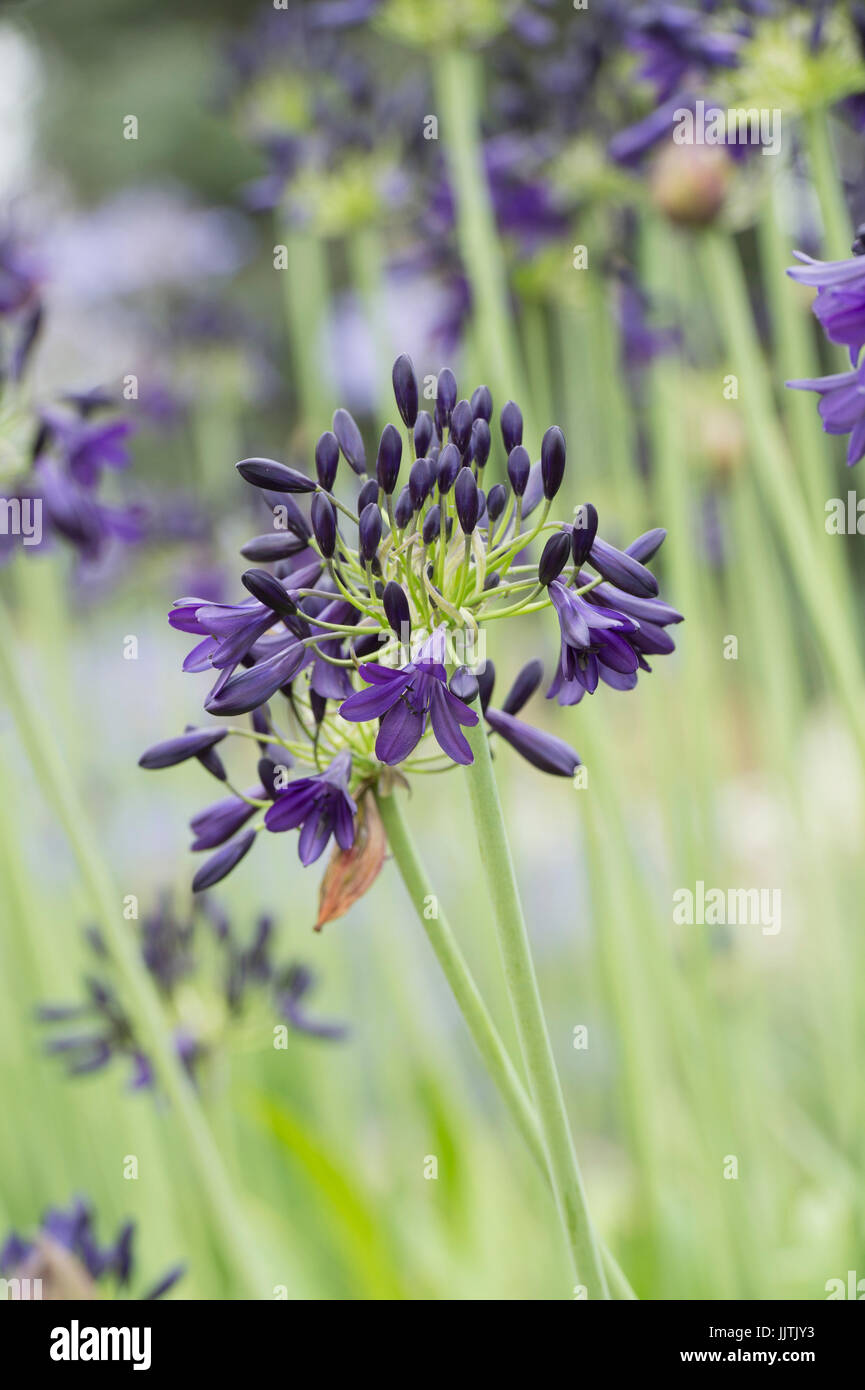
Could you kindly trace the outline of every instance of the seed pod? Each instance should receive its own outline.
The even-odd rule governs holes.
[[[522,443],[523,433],[523,420],[522,413],[516,402],[508,401],[502,409],[500,420],[502,437],[505,449],[508,455],[516,447]]]
[[[297,608],[280,582],[266,570],[252,569],[242,573],[241,581],[252,595],[281,618],[294,616],[297,612]],[[316,498],[327,502],[327,498],[321,498],[321,494],[316,494]]]
[[[489,423],[491,418],[493,405],[492,398],[489,388],[484,385],[480,385],[475,390],[471,398],[472,413],[475,420],[482,419]]]
[[[362,437],[359,428],[350,413],[342,407],[335,411],[333,418],[333,430],[343,454],[350,466],[357,474],[362,475],[366,473],[366,456]]]
[[[450,425],[450,439],[457,447],[461,455],[464,455],[468,446],[473,422],[471,407],[467,400],[460,400],[453,409]]]
[[[322,555],[326,558],[332,558],[335,551],[337,532],[335,511],[329,499],[319,492],[312,500],[311,509],[311,518],[314,535]]]
[[[504,511],[507,500],[507,492],[503,484],[497,482],[489,490],[486,504],[487,516],[492,524],[496,523]]]
[[[439,420],[443,428],[447,428],[450,424],[452,412],[457,400],[457,385],[453,372],[445,367],[438,375],[437,384],[436,409]]]
[[[401,417],[408,428],[414,428],[418,417],[418,386],[411,358],[407,354],[402,354],[395,360],[392,371],[392,383],[397,406]]]
[[[423,542],[427,546],[433,543],[440,533],[441,527],[441,510],[438,504],[434,504],[430,509],[425,518],[423,523],[422,534]]]
[[[507,463],[508,477],[514,493],[517,497],[522,497],[525,492],[531,469],[531,462],[527,450],[521,445],[517,445],[510,452]]]
[[[588,558],[596,537],[598,525],[598,513],[592,504],[587,503],[582,505],[576,510],[572,536],[572,546],[573,558],[576,565],[582,566]]]
[[[394,507],[394,519],[397,526],[401,529],[405,528],[410,522],[414,511],[414,506],[411,494],[410,484],[405,484],[401,490]]]
[[[433,436],[434,430],[433,419],[427,411],[420,411],[414,427],[414,434],[415,452],[419,458],[427,455]]]
[[[552,426],[544,433],[541,449],[541,465],[544,495],[547,500],[552,500],[560,489],[564,474],[566,461],[566,447],[564,435],[558,426]]]
[[[315,481],[300,472],[274,460],[262,458],[250,458],[237,463],[236,467],[243,478],[254,486],[267,489],[280,493],[298,493],[315,491],[317,486]]]
[[[547,586],[559,576],[567,564],[570,557],[571,547],[571,537],[569,533],[564,531],[559,531],[551,536],[544,547],[538,569],[538,576],[540,584]]]
[[[453,486],[462,464],[460,453],[455,444],[449,442],[441,451],[438,466],[438,486],[440,494],[447,494]]]
[[[463,467],[458,474],[454,488],[455,504],[460,525],[465,535],[470,535],[474,530],[477,524],[480,503],[477,485],[471,469]]]
[[[416,511],[421,507],[434,486],[435,473],[430,460],[425,457],[421,457],[413,464],[409,477],[409,488],[413,507]]]
[[[473,422],[469,450],[472,460],[476,463],[478,470],[483,469],[487,462],[491,446],[491,435],[488,423],[482,416]]]
[[[359,549],[361,558],[364,563],[370,563],[375,558],[382,532],[382,517],[377,502],[371,502],[365,506],[360,514],[358,531],[359,537]]]
[[[401,640],[407,641],[411,629],[409,604],[405,593],[401,586],[395,581],[390,581],[385,587],[382,598],[383,608],[391,628]]]
[[[330,431],[326,431],[318,439],[315,450],[315,461],[317,477],[322,488],[328,491],[332,490],[335,480],[338,466],[339,454],[339,444],[335,435]]]

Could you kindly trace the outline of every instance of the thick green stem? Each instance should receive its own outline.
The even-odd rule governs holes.
[[[824,252],[827,259],[844,259],[850,256],[851,226],[832,144],[828,113],[825,108],[809,111],[804,119],[804,129],[811,176],[819,202],[824,234]]]
[[[544,1144],[553,1191],[577,1279],[584,1285],[590,1298],[609,1298],[609,1294],[583,1187],[541,1001],[483,718],[466,733],[474,756],[467,777],[479,848],[491,899],[505,975],[530,1089]]]
[[[378,793],[377,800],[391,850],[407,891],[472,1037],[492,1079],[536,1161],[547,1178],[549,1174],[546,1152],[535,1112],[445,916],[415,846],[395,794],[383,795]],[[615,1299],[630,1300],[637,1298],[611,1253],[601,1245],[603,1262]],[[435,904],[434,916],[429,910]]]
[[[193,1168],[213,1211],[213,1229],[221,1239],[228,1269],[252,1298],[269,1297],[268,1280],[259,1262],[255,1247],[195,1093],[174,1052],[154,984],[139,957],[134,938],[122,918],[120,896],[113,887],[86,810],[65,769],[63,756],[50,723],[44,719],[25,683],[17,657],[15,633],[4,604],[0,602],[0,674],[6,699],[23,747],[48,803],[53,807],[73,849],[83,881],[123,983],[124,997],[142,1047],[155,1063],[156,1073],[178,1118]]]

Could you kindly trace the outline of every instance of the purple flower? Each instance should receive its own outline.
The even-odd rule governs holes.
[[[865,454],[865,359],[862,364],[850,371],[830,375],[820,378],[791,380],[785,383],[790,388],[816,391],[820,397],[818,409],[826,434],[850,434],[846,459],[848,466],[854,466]]]
[[[857,255],[842,261],[822,262],[797,252],[797,258],[803,265],[788,268],[787,274],[799,283],[816,288],[818,292],[812,306],[815,315],[829,340],[848,347],[854,366],[859,352],[865,341],[865,256]]]
[[[657,101],[665,101],[678,89],[689,73],[702,73],[717,67],[730,68],[738,66],[741,41],[740,35],[713,32],[707,29],[704,18],[694,11],[673,4],[657,4],[644,7],[631,14],[627,39],[629,46],[642,55],[643,60],[637,76],[655,85]]]
[[[342,850],[349,850],[354,844],[356,804],[350,794],[351,754],[345,751],[338,753],[324,773],[295,780],[279,793],[264,817],[267,830],[278,832],[301,827],[298,850],[300,861],[306,866],[320,858],[332,834]]]
[[[318,1038],[340,1040],[346,1036],[347,1030],[345,1025],[311,1019],[302,1006],[302,1001],[315,984],[315,977],[307,967],[297,964],[288,968],[276,988],[276,1003],[278,1011],[295,1030]]]
[[[477,715],[448,690],[445,666],[445,629],[438,626],[423,645],[416,657],[401,669],[394,670],[371,663],[362,664],[359,671],[370,684],[368,688],[349,697],[339,709],[342,717],[352,722],[364,722],[378,717],[382,720],[375,746],[376,755],[383,764],[396,765],[409,756],[425,733],[428,718],[439,746],[456,763],[467,765],[473,762],[473,754],[459,726],[473,727],[478,723]]]
[[[558,614],[561,632],[561,652],[555,676],[546,697],[556,697],[560,705],[578,704],[585,693],[594,693],[600,679],[618,690],[631,689],[637,683],[638,655],[623,635],[637,632],[638,624],[622,612],[596,606],[566,587],[559,579],[549,585],[550,598]]]
[[[95,421],[83,419],[70,419],[56,411],[45,411],[42,418],[45,430],[44,443],[50,442],[63,456],[69,475],[85,487],[93,487],[98,481],[103,468],[123,469],[128,466],[130,459],[128,439],[134,429],[132,421],[121,419]]]

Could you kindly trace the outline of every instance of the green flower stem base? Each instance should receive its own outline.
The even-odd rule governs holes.
[[[64,759],[50,722],[44,719],[24,681],[17,650],[16,635],[4,603],[0,602],[0,678],[5,698],[30,764],[48,804],[53,807],[73,850],[99,924],[122,979],[124,997],[143,1047],[155,1064],[156,1074],[177,1116],[197,1179],[211,1206],[214,1235],[221,1242],[228,1271],[251,1298],[269,1297],[270,1282],[259,1262],[255,1244],[239,1206],[196,1095],[175,1054],[155,987],[139,957],[134,939],[122,917],[120,896],[112,885],[85,808],[65,768]]]
[[[577,1279],[586,1287],[589,1298],[610,1298],[589,1213],[542,1006],[483,718],[477,700],[474,707],[480,716],[477,726],[466,731],[475,761],[466,771],[481,860],[486,874],[506,980],[532,1096],[544,1144],[553,1191]]]
[[[532,1154],[547,1177],[549,1169],[544,1143],[535,1112],[439,903],[436,917],[425,916],[424,907],[435,898],[434,890],[419,856],[395,794],[383,795],[379,792],[377,799],[391,851],[411,900],[480,1055]],[[636,1296],[614,1258],[606,1248],[601,1246],[601,1256],[613,1296],[620,1300],[634,1300]]]

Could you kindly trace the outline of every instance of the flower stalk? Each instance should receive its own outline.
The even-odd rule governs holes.
[[[610,1297],[569,1127],[565,1105],[546,1024],[493,767],[482,719],[466,732],[474,757],[466,773],[480,852],[490,894],[504,971],[533,1102],[542,1136],[555,1201],[577,1279],[586,1286],[588,1297],[606,1299]]]

